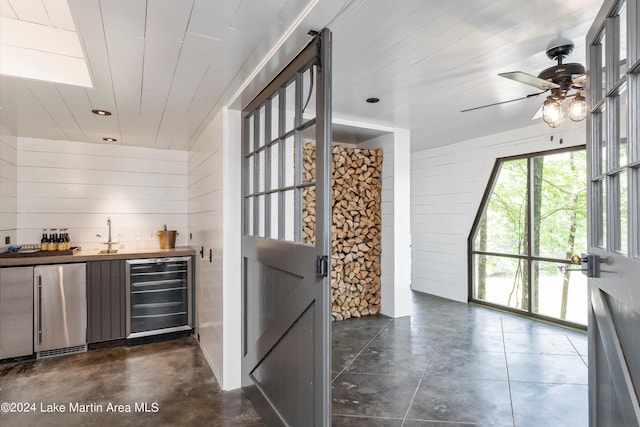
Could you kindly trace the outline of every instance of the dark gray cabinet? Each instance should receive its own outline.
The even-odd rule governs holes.
[[[87,313],[88,317],[87,330],[87,343],[94,343],[125,338],[126,328],[125,260],[107,260],[105,261],[92,261],[87,263]]]

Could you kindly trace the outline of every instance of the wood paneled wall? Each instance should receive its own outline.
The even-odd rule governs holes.
[[[189,225],[193,238],[190,243],[198,252],[202,247],[204,256],[197,254],[195,266],[197,273],[195,285],[196,299],[196,331],[199,337],[200,346],[214,373],[219,382],[223,382],[224,362],[224,313],[223,250],[223,195],[222,191],[223,181],[222,175],[223,163],[223,114],[217,114],[191,148],[189,152],[188,167],[188,201]],[[210,249],[212,254],[211,261],[209,257]]]
[[[584,144],[586,140],[584,122],[572,123],[566,120],[561,129],[554,130],[542,124],[413,153],[411,159],[411,224],[412,246],[412,287],[416,290],[463,302],[468,300],[467,240],[494,164],[497,158]]]
[[[242,200],[241,177],[240,111],[224,109],[216,115],[189,150],[189,182],[188,186],[189,224],[192,239],[189,244],[198,251],[204,248],[204,256],[196,255],[196,330],[200,346],[223,390],[235,389],[241,386],[242,335],[241,306],[241,204]]]
[[[103,249],[102,242],[107,240],[107,217],[112,217],[112,239],[120,238],[118,247],[130,249],[145,248],[148,240],[149,248],[159,247],[156,231],[166,224],[168,228],[178,230],[177,246],[186,245],[188,236],[187,193],[187,152],[103,144],[23,138],[18,138],[18,239],[22,244],[39,242],[43,228],[68,228],[73,245],[88,249]]]
[[[6,250],[5,238],[9,236],[11,244],[15,244],[17,240],[17,138],[4,128],[0,126],[0,251]]]

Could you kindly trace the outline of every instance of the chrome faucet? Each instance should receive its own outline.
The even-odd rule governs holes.
[[[112,240],[112,234],[111,221],[110,217],[107,218],[108,234],[108,238],[107,242],[102,242],[102,244],[104,244],[108,245],[107,248],[107,253],[111,253],[113,244],[118,244],[119,242],[119,235],[117,240],[115,241]],[[98,233],[96,236],[101,238],[102,236]]]
[[[110,217],[107,218],[108,234],[108,243],[111,243],[112,239],[111,226],[111,221]],[[110,247],[109,248],[110,250]]]

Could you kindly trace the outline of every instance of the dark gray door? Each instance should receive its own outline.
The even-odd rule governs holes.
[[[589,276],[589,355],[590,423],[591,427],[640,427],[640,293],[640,35],[638,28],[640,17],[640,0],[606,0],[587,36],[588,85],[591,110],[588,123],[589,185],[589,255],[586,259]]]
[[[243,387],[268,425],[307,426],[330,426],[330,287],[327,257],[330,252],[331,172],[331,70],[330,53],[331,33],[324,29],[243,111],[243,237],[242,246],[243,268],[243,349],[242,372]]]

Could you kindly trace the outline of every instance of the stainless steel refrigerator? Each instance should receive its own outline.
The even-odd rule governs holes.
[[[39,266],[34,269],[34,349],[38,358],[86,351],[87,306],[86,301],[86,264],[75,263],[46,266]]]
[[[0,268],[0,359],[28,356],[33,355],[33,305],[34,301],[33,294],[33,267],[8,267]]]

